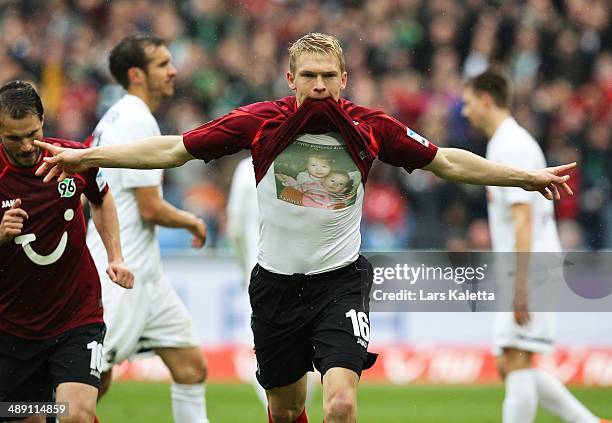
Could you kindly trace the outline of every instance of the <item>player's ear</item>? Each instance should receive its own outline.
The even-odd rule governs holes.
[[[131,84],[134,83],[141,83],[144,78],[145,74],[143,70],[141,68],[137,67],[132,67],[127,70],[129,83]]]
[[[496,105],[492,95],[490,93],[486,92],[485,92],[483,93],[482,94],[482,98],[484,102],[484,103],[488,108]]]
[[[296,89],[294,76],[290,70],[288,70],[286,74],[287,81],[290,88],[290,89],[295,91]]]

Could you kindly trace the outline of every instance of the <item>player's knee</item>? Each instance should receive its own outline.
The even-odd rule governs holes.
[[[532,354],[526,351],[518,350],[512,349],[514,350],[505,350],[499,360],[498,358],[498,368],[500,369],[500,373],[504,378],[510,373],[514,371],[519,370],[530,368],[532,366],[531,359]]]
[[[194,372],[195,373],[194,377],[195,377],[199,380],[195,383],[202,383],[206,381],[208,373],[208,368],[207,363],[205,359],[203,359],[199,361],[199,362],[196,366],[196,368]]]
[[[174,377],[174,382],[182,384],[192,384],[203,383],[207,377],[208,369],[206,361],[202,358],[200,359],[192,360],[183,364],[180,368],[175,370],[173,375]]]
[[[304,409],[303,406],[299,408],[297,407],[270,407],[270,415],[274,423],[291,423],[295,421],[301,414]]]
[[[356,413],[356,400],[351,390],[343,390],[333,395],[331,399],[325,404],[324,409],[325,419],[326,421],[341,422],[352,422]]]

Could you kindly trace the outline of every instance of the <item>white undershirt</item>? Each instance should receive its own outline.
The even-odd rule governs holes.
[[[282,274],[316,274],[339,268],[351,263],[357,259],[361,240],[360,229],[364,191],[360,173],[352,160],[340,135],[335,132],[321,135],[304,134],[300,136],[277,157],[257,187],[258,201],[260,213],[260,235],[258,259],[259,264],[271,272]],[[317,153],[325,154],[332,159],[328,163],[332,171],[344,171],[350,178],[346,191],[339,193],[330,193],[325,187],[331,177],[346,180],[346,176],[331,175],[323,176],[318,178],[308,174],[306,163],[309,156]],[[283,199],[282,190],[286,188],[280,183],[276,173],[290,176],[293,180],[287,186],[291,185],[293,192],[304,190],[304,197],[310,196],[315,186],[320,182],[322,188],[313,195],[317,198],[323,198],[322,203],[336,204],[327,208],[321,208],[292,203]]]

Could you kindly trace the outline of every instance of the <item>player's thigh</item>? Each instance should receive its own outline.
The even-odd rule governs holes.
[[[186,348],[155,348],[154,350],[157,355],[159,355],[170,371],[174,382],[184,384],[190,384],[201,383],[206,379],[207,373],[207,364],[203,353],[200,347],[188,347]]]
[[[139,349],[176,348],[198,347],[200,342],[195,332],[193,322],[185,306],[170,283],[165,277],[146,287],[147,291],[148,305],[149,310],[146,322],[139,341]]]
[[[93,398],[94,404],[100,384],[102,369],[103,341],[105,332],[105,325],[101,323],[84,326],[69,331],[55,347],[49,358],[49,371],[54,388],[69,383],[90,386],[95,394]]]
[[[107,328],[104,344],[103,372],[111,369],[113,365],[123,362],[138,350],[138,342],[146,324],[149,307],[147,292],[144,285],[144,281],[138,280],[133,289],[127,290],[118,286],[105,276],[101,276],[102,294],[104,309],[104,318]]]
[[[326,300],[313,331],[314,359],[315,367],[324,375],[329,369],[337,367],[351,370],[359,376],[362,370],[371,367],[377,356],[368,352],[368,348],[370,337],[369,310],[369,291],[371,287],[371,267],[365,259],[356,262],[355,271],[335,281],[326,294]]]
[[[92,422],[95,415],[96,404],[98,391],[96,387],[87,384],[74,382],[65,382],[59,384],[56,389],[56,403],[68,403],[68,416],[65,418],[60,418],[60,422]]]
[[[266,390],[269,406],[272,413],[273,414],[284,411],[290,411],[298,415],[301,413],[305,406],[307,390],[307,379],[308,375],[304,374],[299,380],[289,385]]]
[[[98,389],[98,402],[108,391],[112,383],[112,368],[110,368],[110,369],[101,373],[100,385]]]
[[[258,365],[256,375],[258,382],[264,389],[269,390],[293,385],[302,379],[307,372],[312,371],[313,346],[311,341],[312,335],[312,324],[316,316],[316,310],[312,310],[301,294],[301,285],[291,281],[285,282],[277,280],[263,272],[260,266],[256,266],[252,273],[251,281],[249,287],[249,293],[252,310],[251,321],[251,328],[253,332],[255,353]]]
[[[505,363],[511,360],[510,365],[513,369],[517,363],[525,362],[524,355],[513,353],[504,353],[505,350],[515,350],[536,353],[550,353],[553,349],[553,343],[555,328],[555,320],[554,313],[544,312],[538,312],[530,313],[530,320],[528,324],[523,326],[519,325],[515,321],[513,313],[509,312],[495,313],[495,333],[493,343],[493,352],[498,358],[498,365],[505,366]],[[507,357],[508,354],[512,354],[512,357]]]
[[[19,339],[6,334],[0,334],[0,402],[47,402],[53,400],[53,388],[49,373],[48,361],[49,349],[49,341],[35,341]]]

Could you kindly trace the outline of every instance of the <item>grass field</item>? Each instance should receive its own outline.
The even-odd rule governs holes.
[[[503,397],[503,386],[400,386],[361,384],[359,394],[359,422],[374,423],[477,423],[500,422],[500,409]],[[102,423],[157,423],[172,422],[169,384],[117,382],[99,405],[97,413]],[[249,385],[225,385],[215,384],[207,387],[207,404],[211,423],[252,423],[267,422],[263,409]],[[612,417],[612,388],[575,388],[572,392],[599,416]],[[308,413],[310,422],[321,422],[321,394],[319,389],[314,396]],[[561,421],[540,410],[536,423],[549,423]]]

